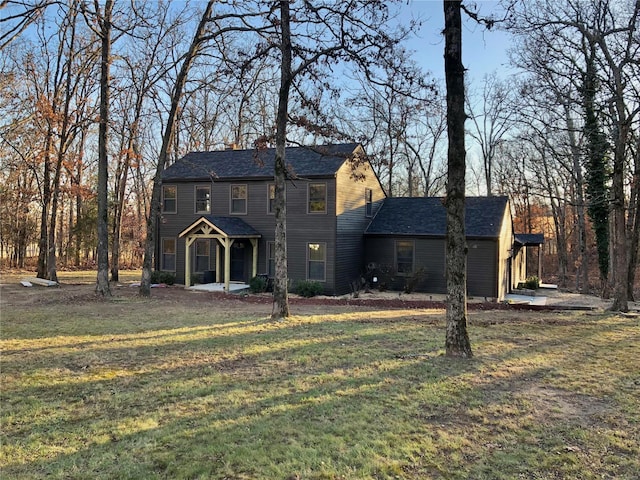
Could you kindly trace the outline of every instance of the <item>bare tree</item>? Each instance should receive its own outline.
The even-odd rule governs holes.
[[[611,183],[609,210],[613,219],[612,230],[614,300],[612,308],[617,311],[628,309],[629,271],[633,256],[628,253],[637,249],[637,245],[630,245],[628,241],[636,237],[628,234],[626,212],[628,207],[625,191],[625,176],[629,174],[625,168],[630,156],[630,138],[633,124],[638,122],[640,107],[632,99],[633,79],[637,74],[638,43],[637,25],[640,8],[640,2],[627,4],[604,0],[553,2],[548,0],[520,3],[515,17],[516,27],[523,35],[544,39],[537,48],[545,54],[538,56],[557,65],[559,59],[563,59],[564,70],[548,70],[554,74],[568,79],[571,72],[580,72],[572,78],[583,79],[587,82],[579,87],[582,92],[589,91],[585,87],[592,81],[596,87],[584,109],[585,127],[593,123],[593,119],[599,121],[612,140],[610,152],[613,160],[611,174],[607,176]],[[594,198],[602,198],[603,192],[596,193]],[[590,63],[593,69],[592,74],[587,72]],[[588,115],[596,115],[591,120],[587,119]]]
[[[479,146],[482,156],[486,194],[490,197],[493,193],[493,171],[497,149],[507,138],[509,131],[513,129],[517,110],[514,95],[514,85],[508,81],[499,79],[494,71],[491,75],[484,75],[481,95],[475,97],[477,101],[472,103],[470,94],[465,98],[472,125],[469,134]]]
[[[157,219],[159,213],[161,189],[161,175],[167,162],[168,151],[171,145],[174,129],[179,107],[187,80],[190,69],[204,42],[208,24],[213,10],[214,0],[208,0],[188,50],[185,54],[171,96],[171,106],[162,137],[162,144],[155,173],[149,215],[147,221],[147,235],[146,239],[141,282],[139,291],[142,296],[150,296],[151,278],[151,269]]]
[[[465,173],[466,169],[465,130],[464,124],[466,119],[465,108],[464,68],[462,62],[461,0],[449,1],[443,1],[445,25],[444,30],[445,43],[444,52],[447,95],[448,168],[445,204],[447,212],[446,259],[447,295],[447,309],[446,314],[447,322],[445,348],[447,356],[462,357],[469,357],[473,356],[467,329],[466,266],[465,206]]]

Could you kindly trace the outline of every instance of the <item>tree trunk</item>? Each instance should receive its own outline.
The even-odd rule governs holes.
[[[51,198],[51,153],[53,130],[49,125],[45,141],[43,167],[42,194],[42,204],[40,222],[40,227],[39,250],[37,265],[37,277],[43,279],[47,278],[48,242],[48,220]]]
[[[107,154],[108,144],[109,94],[109,80],[111,40],[111,13],[113,5],[112,0],[106,0],[104,7],[104,14],[100,20],[101,26],[101,67],[100,90],[100,116],[98,144],[98,177],[97,200],[98,204],[97,233],[97,275],[96,292],[104,296],[111,296],[109,281],[108,236],[108,194],[107,190],[108,180],[108,158]]]
[[[629,301],[635,301],[635,294],[634,290],[636,271],[638,260],[638,247],[640,240],[640,141],[640,137],[637,137],[634,162],[634,170],[629,207],[628,225],[629,231],[628,238],[629,254],[628,277],[627,285],[628,293],[627,293]]]
[[[580,149],[575,134],[575,127],[568,103],[565,99],[563,103],[565,113],[572,160],[574,180],[575,180],[575,199],[577,219],[577,231],[579,259],[579,267],[576,273],[576,285],[580,291],[587,293],[589,290],[588,267],[588,258],[586,234],[584,185],[581,162],[580,161]],[[582,282],[582,288],[579,287]]]
[[[624,176],[624,145],[620,146],[615,146],[612,188],[612,204],[614,248],[613,252],[614,281],[613,302],[610,308],[613,311],[628,312],[628,260],[627,233],[625,213]]]
[[[274,301],[271,318],[275,320],[287,318],[289,314],[288,293],[287,245],[286,236],[286,165],[285,158],[289,92],[292,80],[291,66],[292,62],[292,51],[290,25],[289,1],[280,1],[282,43],[281,41],[281,73],[276,124],[276,149],[274,177],[275,181],[275,188],[274,205],[276,226],[275,231],[275,262]]]
[[[472,352],[467,327],[466,265],[465,206],[465,171],[466,167],[465,134],[464,70],[462,58],[461,1],[444,0],[445,35],[445,49],[444,53],[447,94],[448,164],[448,173],[445,205],[447,212],[446,262],[447,292],[447,301],[446,355],[456,357],[472,357]]]
[[[151,276],[153,253],[156,240],[156,234],[157,222],[160,211],[161,185],[161,177],[167,161],[169,149],[172,139],[180,102],[183,94],[190,68],[201,46],[203,36],[214,4],[214,0],[209,0],[201,18],[189,49],[185,56],[184,60],[177,77],[175,86],[171,96],[171,105],[164,132],[154,179],[147,226],[141,281],[138,294],[145,297],[149,297],[151,293]]]

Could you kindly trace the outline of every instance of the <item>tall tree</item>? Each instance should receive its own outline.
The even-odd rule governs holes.
[[[151,271],[157,221],[160,210],[161,186],[161,176],[167,162],[168,153],[172,143],[179,108],[192,64],[199,53],[206,39],[207,26],[213,10],[215,0],[208,0],[199,22],[190,45],[183,57],[181,66],[176,79],[170,98],[171,103],[162,138],[162,143],[159,154],[153,181],[153,187],[146,230],[147,234],[145,244],[141,281],[139,289],[140,295],[148,297],[151,292]]]
[[[505,80],[500,80],[495,72],[483,77],[482,94],[478,96],[477,102],[471,102],[468,94],[465,99],[470,115],[472,127],[469,131],[470,137],[474,139],[480,148],[482,159],[486,193],[489,197],[493,194],[494,166],[498,149],[502,143],[506,141],[509,131],[514,127],[516,112],[514,93],[514,85]]]
[[[273,319],[287,318],[289,312],[287,287],[286,250],[286,181],[295,177],[295,173],[286,168],[285,149],[289,131],[294,129],[301,134],[311,131],[317,138],[335,139],[338,133],[329,116],[322,111],[326,95],[340,95],[340,85],[332,85],[329,76],[331,68],[354,68],[365,72],[372,82],[376,80],[376,66],[380,60],[393,53],[395,45],[406,32],[388,29],[389,11],[386,2],[375,0],[351,0],[337,3],[330,1],[304,2],[297,4],[282,0],[275,5],[271,2],[263,2],[268,7],[275,7],[265,16],[269,22],[266,26],[255,28],[265,39],[258,47],[255,56],[259,58],[275,53],[281,70],[281,76],[276,128],[276,166],[274,170],[277,238],[275,248],[276,269],[275,273]],[[295,115],[293,111],[291,92],[295,94]],[[270,142],[273,138],[268,135],[264,138],[264,143]]]
[[[445,39],[444,56],[447,93],[448,170],[445,203],[447,215],[446,255],[447,305],[446,317],[447,321],[445,346],[447,356],[460,357],[472,357],[472,352],[467,327],[466,266],[466,257],[467,251],[465,229],[465,181],[466,161],[465,138],[465,104],[464,69],[462,61],[462,45],[461,0],[444,0],[444,35]]]
[[[98,168],[97,191],[98,208],[97,229],[98,240],[97,255],[97,271],[96,292],[104,296],[111,296],[109,281],[108,216],[108,140],[110,83],[112,19],[113,0],[106,0],[102,12],[99,0],[94,0],[95,15],[99,26],[96,30],[101,42],[100,100],[100,109],[98,143]]]
[[[293,79],[292,64],[291,20],[289,0],[279,1],[281,34],[280,48],[281,52],[280,75],[280,85],[276,121],[274,178],[275,182],[274,208],[276,224],[275,231],[275,264],[274,303],[272,318],[277,319],[282,319],[289,316],[288,292],[286,225],[286,191],[287,169],[285,161],[287,124],[289,112],[289,95]]]

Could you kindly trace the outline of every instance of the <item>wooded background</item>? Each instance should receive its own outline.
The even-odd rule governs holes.
[[[56,268],[95,268],[97,260],[98,180],[101,86],[108,77],[107,203],[111,276],[117,278],[118,269],[141,266],[153,180],[178,78],[199,22],[206,22],[178,104],[165,166],[189,151],[263,146],[274,142],[281,71],[269,46],[268,30],[278,25],[269,2],[247,1],[215,5],[205,19],[205,2],[112,1],[8,1],[0,2],[0,256],[3,268],[35,268],[49,278]],[[633,299],[639,233],[640,113],[640,34],[637,27],[640,2],[604,0],[535,0],[504,3],[506,18],[477,18],[485,28],[506,30],[513,36],[509,55],[515,74],[504,78],[498,71],[467,87],[467,147],[471,153],[466,193],[473,195],[509,195],[513,206],[517,233],[545,233],[543,280],[584,291],[604,292],[622,282]],[[402,42],[419,31],[420,23],[398,24],[398,5],[390,2],[351,2],[350,22],[371,21],[371,11],[380,12],[377,26],[387,37],[369,36],[370,42],[393,41],[388,55],[371,56],[363,37],[344,37],[344,47],[367,63],[367,69],[354,68],[348,58],[338,56],[318,62],[290,91],[288,144],[361,141],[388,196],[444,195],[446,175],[446,113],[443,81],[422,70]],[[292,36],[308,34],[309,5],[293,3]],[[109,30],[108,76],[101,81],[105,34]],[[311,2],[328,8],[334,2]]]

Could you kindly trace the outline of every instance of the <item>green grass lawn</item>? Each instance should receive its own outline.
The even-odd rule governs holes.
[[[634,479],[640,473],[640,323],[638,318],[580,312],[472,312],[470,330],[475,357],[469,361],[444,358],[444,312],[424,310],[376,310],[365,307],[297,307],[289,322],[271,323],[264,307],[231,302],[193,302],[186,292],[183,301],[116,297],[108,301],[92,299],[1,308],[1,434],[0,477],[4,479],[370,479]]]

